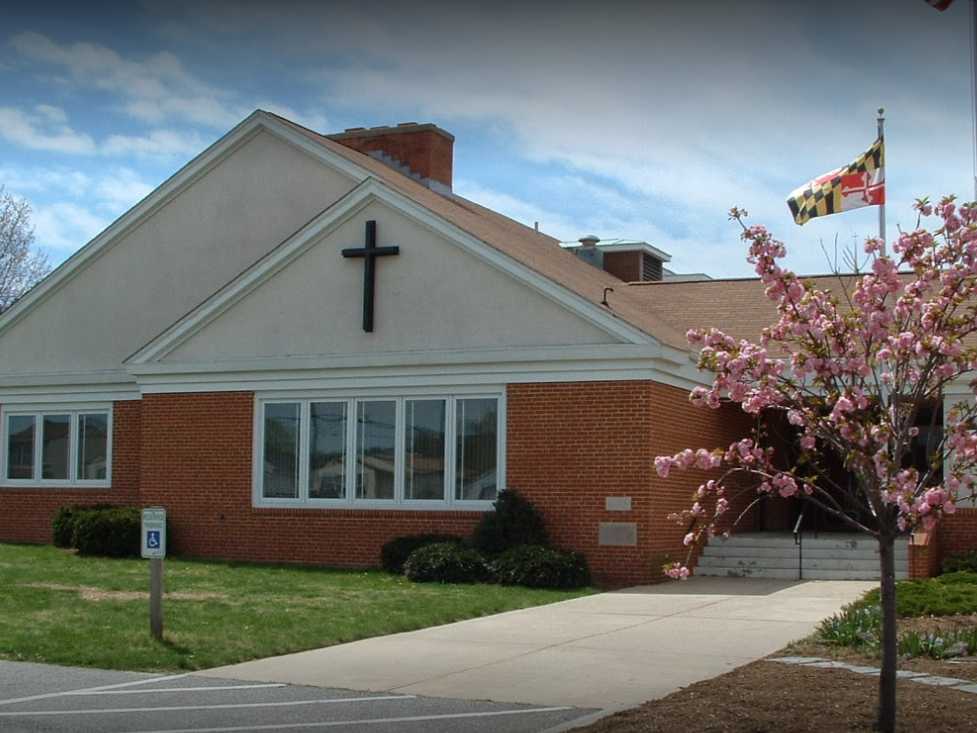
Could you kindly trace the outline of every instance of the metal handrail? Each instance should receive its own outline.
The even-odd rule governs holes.
[[[798,579],[803,580],[803,534],[801,528],[804,516],[804,509],[802,509],[795,524],[793,532],[795,544],[798,548]]]

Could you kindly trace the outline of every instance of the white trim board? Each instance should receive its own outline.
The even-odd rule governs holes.
[[[378,201],[435,232],[490,265],[507,274],[595,326],[627,343],[638,344],[658,344],[656,340],[614,315],[451,224],[374,178],[368,178],[357,186],[263,258],[128,358],[124,363],[129,367],[158,362],[303,254],[369,204]]]

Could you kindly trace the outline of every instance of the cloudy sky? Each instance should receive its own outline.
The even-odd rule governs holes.
[[[673,254],[673,269],[731,276],[751,274],[735,229],[726,219],[729,206],[740,205],[787,240],[791,265],[807,273],[827,269],[821,243],[830,250],[876,233],[874,208],[816,220],[801,228],[792,223],[783,200],[793,187],[849,161],[873,142],[877,106],[886,107],[889,228],[914,225],[910,204],[915,196],[955,192],[972,199],[973,156],[967,2],[960,0],[942,14],[920,0],[675,2],[557,3],[208,2],[169,0],[121,6],[114,3],[21,3],[0,28],[0,185],[32,202],[38,243],[60,262],[258,106],[325,132],[405,121],[435,122],[455,134],[455,191],[566,240],[586,234],[644,239]]]

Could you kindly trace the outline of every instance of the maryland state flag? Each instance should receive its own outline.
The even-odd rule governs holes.
[[[796,223],[801,226],[814,217],[829,215],[867,206],[880,205],[885,203],[884,156],[884,140],[879,137],[868,150],[846,166],[827,173],[805,184],[792,192],[787,202]]]

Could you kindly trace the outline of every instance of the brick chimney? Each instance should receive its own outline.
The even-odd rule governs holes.
[[[419,124],[412,121],[392,126],[365,128],[350,128],[341,133],[328,135],[329,138],[348,147],[376,158],[434,190],[450,193],[452,184],[453,148],[454,136],[432,123]]]

